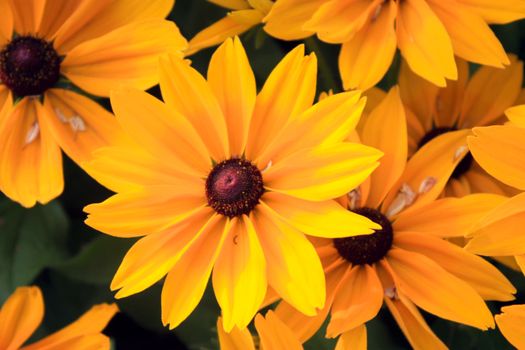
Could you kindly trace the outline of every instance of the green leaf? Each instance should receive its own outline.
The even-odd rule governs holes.
[[[25,209],[6,199],[1,199],[0,204],[0,267],[0,301],[3,302],[18,286],[30,284],[43,269],[57,264],[67,257],[66,240],[67,236],[68,220],[62,208],[56,201],[44,206],[38,205],[30,209]]]

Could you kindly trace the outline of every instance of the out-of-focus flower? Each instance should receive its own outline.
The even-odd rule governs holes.
[[[366,331],[364,324],[376,316],[382,305],[386,304],[410,343],[416,349],[445,349],[444,345],[431,330],[420,313],[418,307],[439,317],[485,330],[494,327],[492,315],[483,300],[512,300],[515,289],[497,269],[482,258],[467,252],[444,238],[464,236],[476,221],[493,208],[505,201],[505,197],[492,194],[476,194],[458,198],[437,199],[454,169],[466,153],[466,130],[451,132],[427,143],[407,163],[407,138],[405,114],[398,88],[393,88],[378,106],[370,112],[360,133],[361,141],[385,152],[380,165],[372,174],[369,180],[340,200],[349,210],[368,217],[383,227],[371,235],[331,239],[311,238],[322,261],[326,277],[327,297],[325,308],[315,317],[306,317],[283,301],[277,308],[277,315],[304,341],[316,331],[330,314],[327,330],[327,337],[339,336],[339,349],[355,349],[366,345]]]
[[[446,88],[440,88],[426,81],[412,72],[404,61],[401,67],[399,82],[402,100],[407,109],[409,155],[413,153],[435,137],[452,131],[496,124],[504,121],[504,111],[511,106],[519,102],[523,75],[523,63],[511,54],[511,65],[505,69],[501,69],[484,66],[480,68],[469,78],[469,70],[468,63],[460,59],[456,59],[459,75],[457,81],[448,81]],[[458,197],[472,193],[478,193],[515,194],[514,190],[496,180],[482,169],[473,159],[469,152],[458,165],[451,177],[445,189],[445,195]]]
[[[261,349],[284,350],[300,350],[304,349],[294,333],[270,310],[264,318],[261,314],[257,314],[254,321],[254,324],[258,334],[258,338],[254,339],[247,328],[241,329],[234,327],[229,333],[225,332],[221,317],[217,320],[217,329],[219,340],[221,350],[250,350]]]
[[[78,164],[90,159],[92,151],[107,144],[121,142],[122,136],[112,115],[87,97],[64,87],[68,81],[91,95],[108,96],[110,90],[124,84],[143,89],[149,88],[158,82],[157,62],[159,54],[172,53],[181,55],[187,43],[173,23],[163,20],[173,6],[173,0],[156,0],[130,3],[126,0],[106,1],[78,1],[60,0],[30,1],[0,0],[0,92],[0,189],[9,197],[26,207],[32,207],[36,202],[45,203],[60,195],[64,187],[61,149]]]
[[[38,341],[26,346],[22,346],[38,327],[42,321],[44,314],[44,303],[41,291],[38,287],[19,287],[7,300],[0,310],[0,350],[46,350],[57,349],[80,350],[90,349],[105,350],[110,350],[110,339],[101,333],[118,309],[115,304],[104,304],[96,305],[74,322],[58,331]]]
[[[484,0],[365,0],[357,1],[335,0],[277,0],[268,15],[264,19],[266,32],[275,37],[287,40],[296,40],[315,34],[325,42],[342,44],[339,60],[339,67],[345,89],[367,89],[379,82],[390,66],[397,47],[415,73],[438,86],[445,86],[446,79],[455,80],[458,76],[457,68],[454,61],[454,54],[469,61],[501,68],[509,64],[509,60],[502,46],[488,25],[508,23],[525,17],[525,2],[517,0],[488,1]]]
[[[316,89],[316,55],[305,56],[303,45],[294,49],[277,65],[258,95],[253,73],[240,40],[227,40],[217,49],[210,62],[207,81],[180,57],[166,56],[160,62],[160,84],[164,103],[137,89],[124,88],[114,92],[110,100],[121,127],[138,143],[136,148],[113,147],[97,152],[97,158],[86,167],[92,176],[117,193],[106,201],[86,207],[88,225],[108,234],[123,237],[144,236],[127,253],[111,284],[119,298],[140,292],[167,275],[162,292],[162,321],[173,329],[190,314],[201,298],[211,274],[216,297],[221,307],[225,329],[245,328],[261,306],[269,284],[283,298],[308,315],[313,315],[324,305],[325,289],[322,267],[313,247],[304,234],[325,237],[341,237],[373,232],[379,225],[364,217],[346,210],[332,200],[346,193],[364,181],[377,166],[382,153],[371,147],[344,141],[358,121],[365,102],[356,91],[334,95],[312,106]]]
[[[273,0],[207,0],[231,11],[225,17],[199,32],[189,41],[188,48],[185,52],[186,55],[191,55],[202,49],[220,44],[226,39],[243,33],[261,23],[263,18],[267,15],[273,4]]]

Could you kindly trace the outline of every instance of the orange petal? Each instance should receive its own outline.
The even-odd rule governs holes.
[[[90,334],[92,335],[79,336],[65,341],[53,346],[52,350],[59,350],[82,349],[88,349],[107,350],[111,350],[111,343],[109,337],[102,334]],[[34,347],[34,349],[30,346],[21,348],[20,350],[26,350],[31,347],[31,349],[36,350],[48,350],[48,347]]]
[[[30,345],[22,348],[23,350],[66,349],[92,349],[89,347],[81,347],[80,344],[89,344],[93,343],[97,344],[101,343],[106,344],[104,337],[100,334],[110,321],[118,310],[117,304],[100,304],[93,307],[74,322],[58,331]],[[93,349],[105,349],[105,347],[93,347]],[[106,343],[109,345],[109,341]]]
[[[393,1],[377,5],[376,10],[370,13],[366,24],[349,40],[343,43],[340,53],[338,63],[341,76],[345,90],[358,88],[365,90],[372,87],[380,81],[390,66],[396,50],[396,35],[394,26],[394,22],[396,17],[397,7]]]
[[[44,204],[55,198],[62,193],[64,184],[62,170],[62,157],[60,149],[49,130],[41,120],[46,117],[39,101],[30,97],[25,97],[7,114],[2,134],[0,149],[0,186],[3,192],[10,198],[18,202],[25,207],[32,207],[37,202]]]
[[[433,260],[446,270],[462,280],[468,283],[480,294],[483,299],[488,300],[508,301],[514,299],[513,295],[516,291],[512,284],[492,265],[482,258],[468,252],[456,245],[447,241],[424,234],[414,233],[402,233],[396,232],[394,239],[395,246],[406,250],[416,252],[425,256]]]
[[[231,228],[229,219],[223,218],[216,223],[204,234],[202,234],[196,239],[168,273],[163,286],[161,298],[162,312],[162,321],[164,326],[169,325],[170,330],[176,327],[189,316],[201,300],[209,280],[213,266],[221,250],[226,237]]]
[[[369,321],[377,315],[383,303],[383,288],[374,268],[367,264],[360,266],[355,266],[349,271],[341,282],[336,296],[332,305],[331,318],[327,328],[327,337],[335,337],[340,334],[351,330]]]
[[[383,152],[384,154],[380,161],[380,165],[371,175],[371,186],[366,205],[373,208],[378,207],[392,186],[399,178],[404,171],[407,157],[407,140],[406,117],[402,102],[400,98],[398,87],[393,87],[383,101],[371,112],[367,118],[361,134],[362,143],[376,148]]]
[[[19,35],[35,34],[39,32],[40,25],[44,11],[46,0],[30,0],[21,2],[16,0],[9,0],[7,1],[11,6],[12,15],[14,22],[14,31]]]
[[[13,33],[14,28],[13,17],[10,5],[7,1],[2,1],[0,4],[0,11],[3,17],[0,23],[0,47],[3,47],[7,42],[11,40]]]
[[[367,335],[366,326],[363,324],[359,326],[342,334],[341,335],[338,340],[336,346],[334,350],[367,350]]]
[[[84,42],[70,51],[61,64],[61,73],[82,89],[92,94],[102,96],[109,96],[110,91],[124,85],[144,90],[151,87],[159,82],[158,67],[158,59],[160,55],[168,53],[181,55],[181,51],[186,45],[185,39],[181,36],[178,29],[172,21],[147,20],[129,24],[93,40]]]
[[[431,259],[423,255],[399,249],[394,247],[388,253],[387,260],[394,272],[394,279],[397,288],[418,306],[442,318],[472,326],[484,330],[495,327],[491,313],[478,293],[468,284],[448,272]]]
[[[167,105],[185,117],[193,126],[205,144],[211,157],[217,162],[219,162],[229,157],[230,154],[227,125],[220,106],[210,87],[202,76],[186,62],[177,56],[171,55],[162,57],[160,61],[160,83],[162,96]]]
[[[299,350],[303,349],[302,345],[288,327],[270,310],[267,312],[266,317],[262,317],[259,313],[255,318],[255,326],[259,335],[261,348],[264,349],[276,349]]]
[[[268,15],[264,19],[265,25],[264,30],[272,36],[284,40],[296,40],[305,38],[314,34],[313,32],[305,29],[304,25],[322,5],[326,3],[326,0],[280,0],[274,4]]]
[[[19,287],[5,302],[0,310],[0,348],[7,350],[18,350],[24,342],[28,339],[41,323],[44,315],[44,303],[41,291],[38,287]]]
[[[226,121],[231,151],[233,156],[241,156],[244,152],[245,146],[247,141],[249,126],[256,98],[256,85],[254,75],[244,49],[238,37],[233,40],[228,39],[216,50],[211,59],[208,70],[208,82],[221,107]]]
[[[456,57],[456,64],[458,71],[458,80],[448,80],[445,88],[439,89],[435,102],[434,122],[436,127],[451,127],[457,125],[461,110],[466,88],[469,81],[469,65],[467,61]],[[465,126],[461,125],[462,129]]]
[[[489,23],[493,23],[502,24],[511,22],[520,19],[525,18],[525,3],[520,0],[503,0],[495,2],[492,0],[459,0],[459,2],[464,4],[469,7],[470,10],[479,14]]]
[[[525,305],[512,305],[501,308],[502,313],[495,316],[496,323],[501,332],[510,343],[518,349],[525,348]]]
[[[220,316],[217,321],[217,330],[219,341],[219,345],[221,350],[238,350],[242,349],[251,350],[255,350],[255,347],[253,339],[248,328],[238,329],[240,328],[234,327],[229,333],[225,332],[223,325],[222,319]]]
[[[437,85],[442,87],[446,85],[445,79],[457,80],[457,72],[454,59],[454,54],[452,44],[449,36],[444,26],[433,12],[425,0],[408,0],[399,4],[398,14],[396,24],[398,46],[411,69],[417,74]]]

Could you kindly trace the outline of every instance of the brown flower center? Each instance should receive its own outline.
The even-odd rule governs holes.
[[[393,229],[390,220],[380,212],[378,210],[366,207],[355,209],[352,212],[362,215],[379,224],[383,228],[368,235],[360,235],[351,237],[339,238],[333,239],[333,243],[340,256],[354,265],[372,264],[382,259],[391,248],[393,240]]]
[[[264,191],[262,175],[258,168],[250,162],[246,160],[238,158],[232,158],[217,164],[212,170],[206,180],[206,194],[209,205],[218,213],[231,218],[237,216],[250,213],[257,204]]]
[[[0,53],[0,80],[18,97],[22,97],[32,95],[39,95],[51,87],[58,81],[60,73],[60,58],[57,53],[52,44],[42,39],[31,36],[20,36],[15,38],[4,47]]]

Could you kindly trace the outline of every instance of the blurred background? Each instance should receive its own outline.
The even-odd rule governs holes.
[[[37,284],[43,289],[46,307],[45,321],[32,340],[37,339],[60,328],[74,320],[94,304],[114,301],[108,286],[125,253],[135,241],[131,239],[120,239],[101,234],[82,224],[85,217],[82,209],[85,205],[106,199],[111,193],[84,174],[73,162],[66,160],[64,165],[66,185],[62,196],[48,205],[27,210],[2,197],[0,201],[0,305],[20,285]],[[194,313],[177,330],[169,331],[162,326],[160,316],[160,283],[142,293],[117,301],[121,310],[104,332],[112,338],[113,348],[119,350],[150,349],[219,349],[215,326],[219,312],[211,287]],[[451,349],[512,349],[497,331],[482,332],[472,328],[441,320],[425,313],[426,319],[437,334]],[[299,43],[278,41],[266,35],[259,26],[242,35],[242,39],[260,87],[271,70],[285,54]],[[189,39],[199,31],[225,15],[227,11],[203,0],[178,0],[169,18],[175,21],[184,36]],[[367,324],[369,349],[410,349],[409,345],[389,313],[382,311],[379,316]],[[308,51],[316,51],[319,61],[318,91],[342,90],[337,70],[338,46],[323,44],[313,37],[305,42]],[[517,54],[521,60],[525,60],[525,20],[504,26],[495,26],[494,29],[507,51]],[[525,279],[522,274],[498,265],[518,289],[517,303],[525,303]],[[322,329],[305,345],[306,349],[333,349],[335,341],[323,339],[324,330]],[[213,47],[190,57],[194,66],[205,75]],[[399,63],[399,53],[392,67],[380,84],[385,90],[396,83]],[[498,312],[503,303],[489,303],[493,312]],[[109,101],[99,98],[100,103],[109,109]],[[152,88],[150,92],[159,97],[158,88]]]

